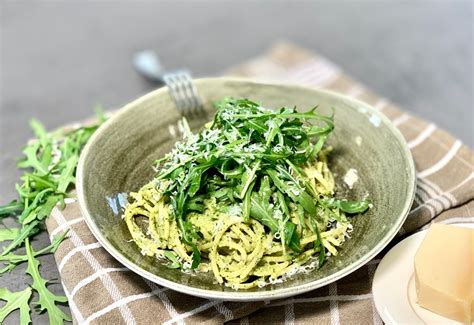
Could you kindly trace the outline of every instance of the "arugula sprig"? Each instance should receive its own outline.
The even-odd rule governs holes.
[[[5,247],[0,255],[0,262],[5,265],[0,270],[0,275],[9,272],[22,262],[28,262],[27,272],[31,275],[33,281],[31,287],[19,292],[10,292],[4,288],[0,288],[0,299],[6,300],[7,304],[0,308],[0,322],[15,309],[20,309],[21,323],[27,325],[30,321],[30,313],[29,302],[32,291],[39,292],[39,310],[47,312],[51,324],[61,324],[65,321],[69,321],[70,317],[56,306],[67,301],[66,297],[52,294],[46,287],[47,280],[43,279],[39,271],[39,262],[36,257],[56,251],[60,243],[66,238],[66,232],[54,239],[50,246],[34,251],[29,243],[32,237],[43,229],[43,222],[50,214],[55,205],[65,206],[64,200],[69,197],[68,191],[75,182],[75,172],[81,150],[95,131],[106,120],[102,112],[98,110],[98,122],[90,126],[83,126],[68,130],[60,130],[49,134],[38,120],[31,121],[30,125],[36,138],[29,142],[23,150],[23,158],[16,164],[20,168],[26,170],[21,178],[22,183],[16,185],[18,199],[0,207],[0,218],[15,216],[19,226],[11,228],[0,228],[0,242],[10,242]],[[26,246],[26,255],[16,254],[12,251]]]
[[[31,170],[31,172],[25,172],[20,179],[24,182],[20,185],[16,184],[19,200],[0,207],[0,212],[13,214],[21,212],[18,219],[21,225],[21,229],[17,237],[3,250],[2,255],[6,255],[16,248],[22,245],[25,239],[38,232],[42,221],[49,216],[52,210],[58,203],[64,208],[64,199],[68,197],[67,189],[75,183],[75,172],[78,159],[82,148],[98,126],[80,127],[63,135],[59,133],[48,133],[38,121],[32,120],[31,126],[37,139],[25,147],[23,151],[25,157],[16,164],[19,168]]]
[[[23,290],[16,292],[11,292],[5,288],[0,288],[0,300],[6,301],[6,304],[0,310],[0,323],[2,323],[9,314],[15,310],[20,309],[20,325],[27,325],[31,322],[30,313],[30,308],[28,302],[32,294],[32,290],[29,286]]]
[[[67,315],[56,305],[59,303],[67,303],[67,298],[64,296],[57,296],[47,289],[47,280],[43,279],[39,271],[40,262],[35,258],[35,254],[27,238],[25,242],[26,252],[28,262],[28,266],[26,271],[31,277],[33,281],[31,285],[31,288],[38,292],[39,299],[35,304],[37,305],[40,312],[47,311],[50,324],[63,324],[63,321],[71,321],[71,317]]]
[[[256,219],[269,228],[271,232],[281,239],[283,247],[288,247],[297,253],[301,250],[297,227],[290,220],[289,205],[295,206],[301,213],[303,221],[305,214],[316,217],[320,199],[313,189],[306,182],[304,172],[298,167],[315,159],[334,127],[333,117],[319,114],[316,107],[306,112],[300,112],[293,108],[283,107],[277,110],[266,109],[251,100],[227,98],[215,104],[217,111],[211,125],[194,135],[184,119],[183,123],[184,135],[183,141],[177,143],[171,152],[156,162],[157,176],[158,183],[166,179],[168,185],[164,193],[169,199],[183,240],[193,251],[193,259],[192,268],[198,267],[201,257],[197,245],[200,239],[199,234],[186,217],[190,211],[202,211],[203,207],[201,203],[205,197],[212,196],[222,204],[239,204],[243,221],[248,222],[250,218]],[[356,209],[356,203],[352,204],[340,202],[336,205],[342,210],[357,212],[364,208],[364,203]],[[320,245],[322,254],[324,250],[318,229],[313,227],[318,239],[314,246]],[[333,207],[336,203],[324,202],[326,208]],[[325,256],[320,255],[321,265]]]

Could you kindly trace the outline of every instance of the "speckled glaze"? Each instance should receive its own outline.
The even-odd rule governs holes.
[[[319,270],[297,275],[282,283],[255,289],[236,291],[217,284],[213,280],[212,274],[185,274],[178,270],[168,269],[152,258],[142,256],[138,248],[133,242],[125,224],[120,217],[113,213],[105,198],[121,192],[136,191],[153,177],[152,163],[171,149],[176,139],[170,134],[169,125],[175,125],[180,118],[166,88],[156,90],[125,106],[99,129],[88,143],[80,158],[77,175],[77,190],[81,208],[90,229],[107,251],[128,268],[152,281],[175,290],[201,297],[240,301],[246,301],[281,298],[302,293],[328,284],[354,271],[366,263],[384,248],[396,234],[404,221],[414,198],[415,184],[415,172],[412,157],[401,134],[386,117],[367,104],[336,93],[286,84],[269,84],[240,79],[219,78],[197,79],[195,84],[203,100],[206,113],[189,121],[195,131],[212,117],[214,112],[212,102],[228,96],[249,98],[267,107],[296,106],[303,111],[318,105],[321,113],[330,113],[332,107],[335,112],[335,129],[328,141],[334,148],[330,164],[337,182],[337,196],[355,199],[368,196],[374,206],[371,210],[360,216],[353,217],[354,230],[336,258],[332,258]],[[345,173],[352,168],[356,168],[359,179],[350,190],[343,180]]]

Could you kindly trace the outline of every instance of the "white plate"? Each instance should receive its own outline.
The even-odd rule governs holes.
[[[424,230],[413,235],[405,239],[399,243],[388,252],[381,261],[374,275],[372,289],[375,306],[383,321],[388,324],[462,324],[439,315],[421,307],[416,302],[416,293],[414,277],[414,267],[413,263],[415,254],[426,234],[428,230]],[[453,224],[453,225],[465,227],[474,228],[474,224],[465,224]]]

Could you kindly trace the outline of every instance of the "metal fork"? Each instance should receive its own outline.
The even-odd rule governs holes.
[[[203,107],[201,99],[193,82],[190,72],[183,69],[169,72],[165,72],[156,54],[152,51],[147,50],[139,52],[134,56],[134,66],[138,72],[149,80],[159,84],[165,84],[168,88],[171,96],[177,108],[181,115],[196,115],[203,112]]]

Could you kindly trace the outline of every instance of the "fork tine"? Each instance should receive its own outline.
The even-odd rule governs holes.
[[[163,76],[163,80],[167,86],[168,86],[170,95],[175,104],[177,109],[182,115],[184,114],[181,96],[179,91],[178,89],[179,83],[174,73],[169,73]]]
[[[179,83],[179,91],[182,97],[183,101],[182,106],[183,104],[185,114],[188,115],[192,113],[195,108],[193,102],[192,95],[187,91],[188,85],[188,84],[192,82],[189,76],[186,72],[182,72],[178,74],[177,75],[177,79],[179,80],[178,85]]]
[[[202,103],[198,94],[195,86],[190,75],[188,71],[175,71],[177,72],[166,74],[163,78],[164,81],[169,88],[170,94],[179,112],[183,115],[189,115],[197,113],[202,110]]]
[[[194,112],[197,113],[202,109],[202,103],[196,89],[195,85],[192,81],[190,75],[185,75],[187,81],[186,85],[188,96],[191,102],[192,107]]]

